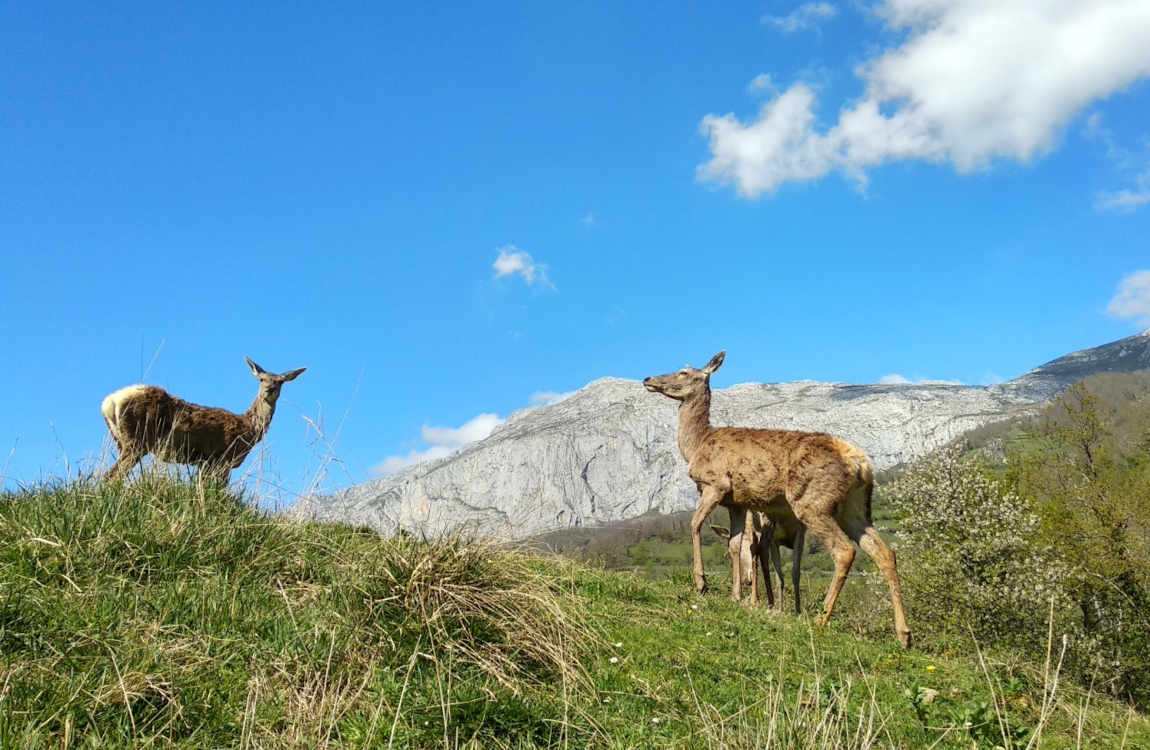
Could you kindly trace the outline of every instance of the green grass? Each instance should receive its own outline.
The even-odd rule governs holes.
[[[727,567],[721,553],[708,559],[715,594],[701,599],[690,591],[687,565],[659,580],[456,538],[426,542],[403,536],[385,540],[365,529],[267,518],[224,493],[152,477],[123,487],[80,483],[0,496],[0,744],[4,747],[609,747],[918,747],[1025,746],[1041,724],[1041,747],[1150,747],[1150,720],[1124,706],[1059,683],[1045,716],[1042,707],[1052,681],[1037,664],[988,660],[984,669],[974,650],[942,657],[898,648],[893,637],[857,638],[848,623],[815,629],[808,617],[779,616],[726,599]]]

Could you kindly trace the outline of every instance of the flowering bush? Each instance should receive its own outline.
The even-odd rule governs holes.
[[[884,496],[901,518],[899,556],[900,570],[914,628],[928,638],[969,640],[972,635],[980,642],[1037,652],[1045,649],[1049,627],[1050,603],[1054,600],[1059,633],[1075,629],[1073,605],[1060,584],[1068,572],[1056,554],[1039,543],[1040,519],[1031,506],[975,458],[962,457],[957,449],[949,449],[927,458],[884,488]]]

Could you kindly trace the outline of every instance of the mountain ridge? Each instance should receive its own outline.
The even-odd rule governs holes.
[[[471,443],[450,456],[408,467],[394,474],[327,495],[306,497],[284,512],[300,517],[368,525],[388,535],[399,529],[432,536],[455,530],[511,540],[565,527],[609,523],[653,512],[674,512],[695,507],[696,492],[677,447],[677,402],[646,392],[639,381],[606,376],[598,378],[556,404],[519,409],[482,440]],[[1150,369],[1150,336],[1148,332],[1056,358],[1000,385],[974,386],[938,383],[855,384],[796,381],[788,383],[742,383],[713,391],[712,424],[830,432],[866,450],[880,471],[916,459],[970,430],[1029,412],[1089,373]]]

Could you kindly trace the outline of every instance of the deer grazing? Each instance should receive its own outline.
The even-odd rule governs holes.
[[[247,412],[239,414],[218,408],[200,406],[175,397],[157,386],[135,385],[117,390],[102,401],[101,411],[119,452],[117,460],[105,475],[106,481],[125,477],[148,453],[165,462],[196,465],[201,474],[226,484],[231,470],[241,465],[253,447],[265,436],[273,417],[282,385],[298,377],[306,367],[281,374],[267,372],[250,359],[244,357],[253,374],[259,381],[258,393]]]
[[[720,352],[702,369],[687,367],[677,372],[644,379],[646,389],[679,401],[678,447],[688,464],[688,473],[701,494],[691,522],[694,585],[701,594],[707,590],[702,563],[700,531],[709,514],[719,505],[760,511],[771,517],[794,516],[828,551],[836,566],[817,624],[828,622],[855,555],[852,540],[875,561],[887,580],[893,605],[896,636],[905,648],[910,645],[911,632],[905,618],[894,553],[884,543],[873,526],[870,507],[874,484],[872,464],[866,454],[848,443],[823,433],[710,426],[711,391],[708,378],[722,365],[726,352]],[[732,563],[741,567],[742,554]]]
[[[779,547],[792,548],[792,576],[796,614],[801,613],[800,577],[801,561],[805,540],[805,528],[793,515],[767,516],[756,511],[752,513],[751,529],[746,529],[746,510],[730,507],[731,528],[744,530],[742,534],[732,532],[727,528],[711,525],[712,530],[727,542],[729,556],[732,562],[732,598],[737,601],[741,598],[741,586],[751,586],[751,604],[758,604],[757,566],[761,565],[768,605],[780,610],[785,606],[785,578]],[[779,580],[780,597],[776,606],[768,563],[773,564]]]

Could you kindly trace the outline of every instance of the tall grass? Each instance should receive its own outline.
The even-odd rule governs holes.
[[[455,538],[423,543],[407,537],[384,540],[370,530],[289,522],[265,516],[218,489],[148,475],[127,486],[77,483],[4,496],[0,509],[0,651],[5,656],[0,684],[0,742],[11,747],[48,746],[82,737],[89,743],[174,743],[201,747],[240,744],[305,746],[358,739],[366,743],[424,736],[423,724],[381,720],[401,714],[383,698],[404,680],[410,705],[451,705],[447,721],[465,737],[499,730],[471,705],[457,711],[453,701],[515,704],[531,685],[586,683],[578,656],[594,639],[565,590],[516,553]],[[521,707],[508,713],[525,722]],[[462,682],[463,694],[448,695]]]
[[[1058,747],[1117,746],[1150,742],[1150,723],[1099,699],[1087,705],[1049,681],[1016,685],[999,664],[905,652],[886,638],[876,643],[716,596],[700,599],[690,592],[685,563],[681,579],[658,582],[457,537],[429,540],[269,516],[224,490],[148,473],[126,486],[79,481],[0,495],[0,747],[480,748],[571,747],[830,748],[1028,746]],[[712,575],[721,588],[726,566]]]

